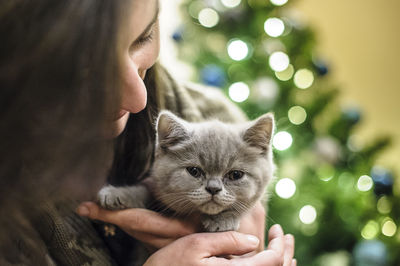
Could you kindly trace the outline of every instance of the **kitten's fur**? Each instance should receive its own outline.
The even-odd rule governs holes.
[[[213,232],[218,231],[238,230],[240,217],[254,205],[264,194],[267,184],[271,180],[274,168],[272,160],[271,141],[274,125],[274,120],[272,114],[266,114],[253,121],[242,124],[228,124],[217,121],[210,121],[199,123],[189,123],[179,118],[167,111],[162,111],[159,116],[157,122],[157,134],[155,160],[150,175],[145,182],[150,185],[151,194],[146,186],[142,184],[129,187],[118,187],[108,186],[103,188],[98,195],[99,202],[104,207],[109,209],[140,208],[149,207],[154,198],[177,215],[187,216],[193,213],[199,215],[205,231]]]

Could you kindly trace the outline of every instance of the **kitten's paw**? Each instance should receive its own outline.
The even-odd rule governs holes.
[[[129,207],[128,204],[129,200],[123,192],[122,190],[116,187],[110,185],[110,186],[103,187],[98,193],[97,196],[99,204],[104,208],[112,210],[117,210],[124,209]]]
[[[232,216],[233,217],[209,217],[205,219],[203,219],[202,223],[205,231],[210,232],[214,232],[233,231],[237,231],[239,228],[240,222],[237,218]]]

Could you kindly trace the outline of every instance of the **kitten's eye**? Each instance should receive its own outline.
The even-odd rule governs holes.
[[[202,177],[203,172],[200,168],[194,167],[187,167],[186,169],[189,173],[191,175],[194,177],[199,178],[201,175]]]
[[[242,171],[234,170],[232,171],[230,171],[226,176],[231,180],[237,180],[243,177],[244,173]]]

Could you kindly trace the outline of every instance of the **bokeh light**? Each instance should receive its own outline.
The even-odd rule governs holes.
[[[368,191],[372,188],[373,184],[373,181],[371,177],[366,175],[362,175],[358,180],[357,185],[358,190],[363,191],[363,192]]]
[[[238,61],[245,59],[248,56],[249,52],[249,48],[247,44],[241,40],[237,39],[236,39],[229,41],[227,48],[228,55],[233,59],[233,60]]]
[[[315,223],[307,224],[302,224],[300,225],[300,229],[302,233],[303,234],[310,237],[315,235],[318,231],[319,230],[319,226],[317,222],[313,222]]]
[[[250,92],[250,90],[247,84],[243,82],[236,82],[238,83],[233,83],[229,88],[229,95],[232,100],[236,102],[242,102],[246,100],[249,96]]]
[[[284,23],[281,19],[277,18],[270,18],[266,20],[264,24],[264,29],[267,34],[272,37],[278,37],[282,35],[285,29],[285,27]]]
[[[293,139],[290,133],[289,133],[285,131],[281,131],[281,132],[276,133],[273,139],[273,146],[278,150],[282,151],[287,149],[292,145]]]
[[[383,223],[382,228],[382,234],[386,236],[390,237],[394,236],[397,230],[397,227],[393,220],[390,218],[386,218]]]
[[[252,100],[258,103],[260,107],[265,106],[269,106],[273,104],[277,99],[279,92],[279,87],[276,81],[273,79],[269,77],[262,77],[257,80],[256,80],[252,89],[251,94]]]
[[[291,198],[295,193],[296,189],[296,185],[294,181],[292,179],[288,178],[283,178],[277,182],[275,187],[275,191],[279,197],[286,199]]]
[[[221,0],[221,2],[224,6],[229,8],[233,8],[237,6],[241,3],[241,0]]]
[[[313,206],[309,205],[305,205],[307,206],[302,207],[299,213],[299,217],[302,223],[306,224],[310,224],[314,222],[316,220],[317,214],[316,210]]]
[[[263,42],[263,46],[265,50],[268,54],[271,54],[275,52],[282,51],[286,51],[286,47],[284,43],[283,43],[278,39],[268,39],[264,41]]]
[[[288,55],[283,52],[279,51],[271,54],[271,55],[269,58],[269,64],[271,68],[275,71],[282,71],[288,68],[290,61]]]
[[[277,6],[281,6],[287,3],[289,1],[287,0],[270,0],[271,3]]]
[[[361,232],[361,236],[365,239],[370,240],[368,239],[372,239],[376,237],[379,231],[379,226],[377,222],[372,220],[370,220],[364,227]]]
[[[198,16],[200,12],[205,6],[204,2],[200,0],[196,0],[198,1],[194,1],[189,5],[188,9],[188,12],[193,18],[198,19]]]
[[[294,76],[294,82],[296,86],[297,87],[301,89],[306,89],[310,87],[313,84],[314,80],[314,76],[312,72],[310,70],[306,69],[299,69]]]
[[[289,121],[293,124],[298,125],[303,124],[307,117],[307,114],[304,108],[300,106],[294,106],[289,109],[288,114]]]
[[[384,214],[389,214],[392,209],[392,205],[391,201],[386,197],[388,196],[382,196],[377,202],[377,209],[379,213]]]
[[[293,76],[294,72],[294,68],[292,64],[289,64],[289,65],[285,70],[277,72],[275,72],[275,76],[280,80],[282,81],[286,81],[290,80]]]
[[[198,19],[200,24],[205,27],[210,28],[211,28],[217,25],[219,21],[219,16],[217,12],[213,9],[209,8],[204,8],[199,12]]]
[[[335,174],[335,170],[333,166],[329,164],[324,164],[320,167],[319,167],[317,171],[319,179],[325,182],[327,182],[333,179],[333,178]]]

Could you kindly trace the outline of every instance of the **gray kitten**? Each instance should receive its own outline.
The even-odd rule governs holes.
[[[143,184],[127,187],[120,187],[106,186],[98,194],[100,205],[108,209],[143,208],[149,207],[154,199],[179,216],[187,216],[193,214],[200,215],[204,230],[210,232],[235,230],[239,228],[240,217],[250,209],[264,194],[267,185],[272,178],[274,167],[272,160],[271,138],[273,134],[274,123],[273,114],[266,114],[253,121],[242,124],[228,124],[217,121],[210,121],[198,123],[190,123],[179,118],[170,112],[164,111],[159,114],[157,122],[157,133],[155,159],[150,175]]]

